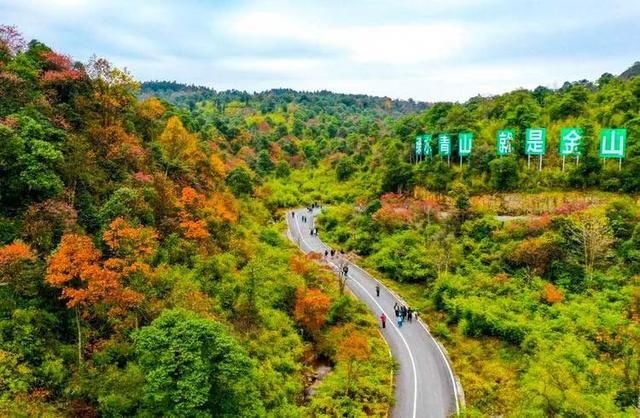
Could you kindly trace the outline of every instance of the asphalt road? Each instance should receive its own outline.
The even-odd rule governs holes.
[[[351,292],[368,306],[378,319],[383,311],[387,317],[387,327],[381,330],[391,349],[393,355],[399,367],[395,377],[395,405],[392,412],[393,417],[400,418],[435,417],[447,417],[458,413],[461,396],[451,367],[442,349],[431,335],[422,321],[406,322],[400,329],[395,322],[394,303],[405,304],[398,296],[356,265],[348,262],[349,269],[347,285]],[[318,212],[311,213],[306,209],[294,210],[295,216],[287,213],[288,237],[306,253],[312,251],[324,254],[325,249],[330,249],[316,236],[311,236],[310,231],[313,224],[313,218]],[[326,261],[337,270],[338,256]],[[380,296],[376,298],[375,285],[380,285]],[[308,217],[307,222],[302,222],[302,215]]]

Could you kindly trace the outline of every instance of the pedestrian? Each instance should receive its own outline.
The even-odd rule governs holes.
[[[396,307],[398,306],[394,307],[395,316],[398,317],[400,316],[400,312],[398,307]]]
[[[383,312],[380,317],[381,323],[383,329],[386,328],[386,316]]]
[[[324,257],[327,258],[329,252],[327,251],[329,250],[325,250],[324,253]]]
[[[409,323],[413,322],[412,321],[412,312],[411,308],[408,308],[407,311],[407,318]]]
[[[398,310],[398,304],[396,301],[394,304],[394,310]]]
[[[376,285],[376,296],[379,297],[380,295],[380,286],[378,285]]]
[[[292,211],[291,213],[291,217],[294,218],[295,216],[295,212]]]
[[[403,318],[400,314],[397,318],[398,327],[401,328],[403,323]]]
[[[401,316],[403,317],[403,321],[406,318],[407,312],[406,308],[407,307],[403,306],[401,308]]]

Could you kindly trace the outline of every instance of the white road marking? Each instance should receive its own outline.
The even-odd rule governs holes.
[[[417,374],[414,357],[409,345],[406,340],[393,321],[388,322],[400,337],[404,344],[409,354],[412,367],[414,384],[413,414],[411,415],[415,418],[416,414],[418,390],[417,385]],[[380,310],[381,312],[385,312],[381,305],[377,302],[371,293],[353,276],[353,282],[357,284],[371,299]],[[294,218],[294,222],[298,230],[299,235],[304,244],[312,251],[312,246],[305,240],[301,230],[300,225],[296,218]],[[327,260],[329,264],[330,264],[337,268],[339,267],[331,261]]]
[[[448,372],[452,383],[453,388],[456,407],[456,414],[459,415],[460,414],[459,405],[459,397],[457,385],[451,366],[447,358],[442,349],[438,343],[432,335],[429,330],[420,318],[418,318],[418,321],[423,328],[431,339],[437,348],[441,355],[447,367]],[[406,302],[395,292],[387,287],[378,280],[368,273],[363,269],[357,265],[353,263],[350,264],[362,272],[368,275],[382,287],[388,291],[405,306],[408,306]]]

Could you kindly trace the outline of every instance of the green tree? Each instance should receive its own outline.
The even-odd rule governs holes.
[[[274,170],[275,166],[270,156],[268,151],[263,149],[258,154],[255,168],[257,173],[261,175],[265,176],[269,174]]]
[[[226,178],[226,183],[229,187],[235,196],[249,195],[253,193],[253,186],[249,172],[245,169],[241,167],[237,167],[230,171]]]
[[[347,158],[342,158],[336,165],[336,176],[338,181],[346,181],[354,173],[355,169],[351,160]]]
[[[241,417],[262,416],[264,411],[256,391],[254,365],[244,351],[219,323],[199,317],[191,312],[183,310],[172,310],[164,312],[148,326],[137,332],[134,337],[138,362],[145,376],[143,410],[154,416],[199,417],[215,416],[220,417],[232,416]]]
[[[491,175],[490,180],[491,185],[495,190],[504,191],[512,190],[518,185],[518,165],[516,159],[513,157],[507,157],[495,159],[489,163]]]

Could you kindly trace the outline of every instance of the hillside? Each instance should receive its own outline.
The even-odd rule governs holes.
[[[130,74],[99,58],[81,64],[37,41],[26,42],[13,27],[0,26],[0,416],[81,416],[197,416],[290,417],[354,413],[385,416],[392,404],[391,363],[386,347],[364,305],[340,292],[332,274],[298,252],[282,235],[283,217],[266,206],[261,184],[273,165],[268,154],[259,154],[257,163],[248,158],[260,144],[251,132],[230,119],[226,133],[233,141],[220,137],[215,127],[158,98],[138,99],[139,85]],[[316,369],[331,371],[318,382]]]
[[[297,105],[305,107],[317,112],[321,111],[332,115],[361,113],[379,116],[398,116],[424,110],[428,107],[427,103],[410,100],[401,100],[364,95],[344,94],[334,93],[329,91],[301,92],[289,89],[274,89],[258,93],[250,93],[233,90],[218,92],[207,87],[186,85],[174,82],[160,81],[149,81],[141,83],[140,97],[155,96],[174,104],[186,106],[192,108],[196,102],[207,100],[214,102],[221,108],[234,101],[258,106],[263,113],[285,108],[290,105]]]
[[[620,74],[620,78],[627,80],[632,78],[633,77],[640,75],[640,62],[635,62],[634,64],[622,73]]]

